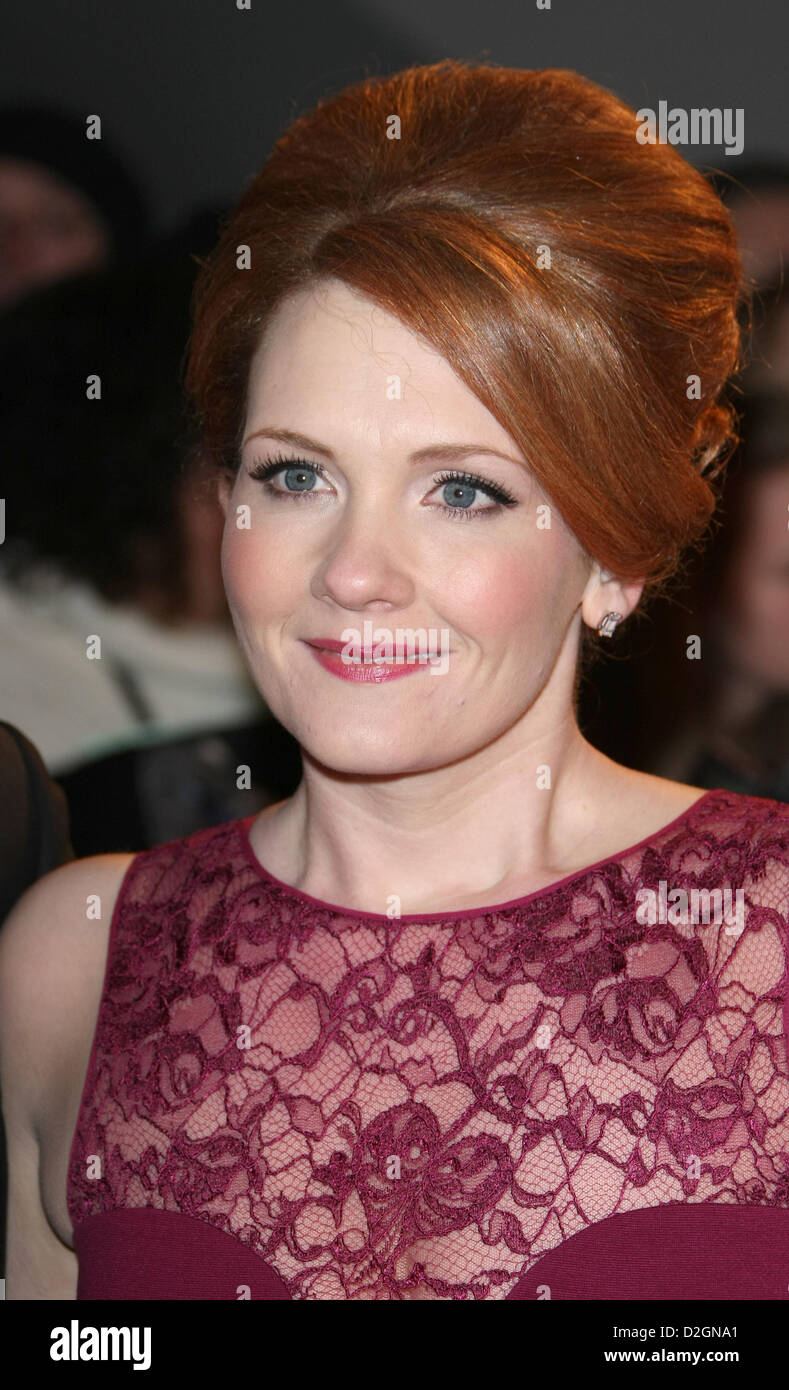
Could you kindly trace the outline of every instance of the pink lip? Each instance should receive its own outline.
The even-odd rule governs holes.
[[[428,663],[422,661],[382,663],[369,662],[349,663],[343,659],[341,654],[347,643],[333,639],[319,639],[306,640],[305,644],[311,649],[315,657],[324,669],[344,680],[366,683],[381,683],[414,673],[427,667]]]

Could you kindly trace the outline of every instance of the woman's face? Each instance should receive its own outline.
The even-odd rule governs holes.
[[[547,502],[510,437],[440,356],[374,303],[333,278],[283,303],[271,321],[251,365],[248,404],[239,469],[233,488],[219,487],[225,516],[222,568],[231,614],[254,679],[269,707],[314,759],[338,772],[382,775],[435,769],[478,752],[522,720],[525,742],[570,714],[582,596],[591,581],[591,564],[554,509],[545,528]],[[393,643],[390,655],[403,662],[408,641],[398,650],[398,631],[425,629],[436,663],[406,662],[408,674],[377,680],[348,679],[349,665],[316,651],[321,639],[348,642],[347,629],[357,629],[360,642]],[[249,476],[256,463],[281,456],[290,466],[263,482]],[[477,475],[483,482],[441,481],[448,472]]]

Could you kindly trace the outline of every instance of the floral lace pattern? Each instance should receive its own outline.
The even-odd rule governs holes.
[[[259,865],[247,841],[251,816],[142,852],[130,864],[115,908],[104,991],[69,1164],[68,1206],[73,1222],[117,1208],[155,1207],[197,1217],[242,1241],[278,1272],[294,1299],[504,1299],[535,1261],[579,1231],[614,1214],[672,1202],[789,1205],[789,1068],[784,1023],[789,942],[789,806],[718,790],[640,845],[513,904],[470,912],[397,917],[337,910],[282,884]],[[741,889],[745,925],[728,930],[724,922],[642,921],[640,889],[660,893],[661,880],[670,890]]]

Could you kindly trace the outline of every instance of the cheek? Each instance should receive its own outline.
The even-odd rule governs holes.
[[[298,572],[291,554],[280,554],[275,540],[264,536],[261,526],[256,527],[253,516],[251,529],[237,528],[234,514],[229,513],[223,530],[221,548],[221,570],[229,605],[242,612],[258,613],[263,610],[277,613],[287,596],[293,596],[294,578]]]
[[[551,618],[566,607],[568,583],[572,578],[572,559],[560,542],[541,537],[539,543],[524,543],[494,556],[474,560],[454,570],[446,589],[447,601],[441,606],[460,631],[517,641],[517,630],[530,637],[537,630],[550,631]]]
[[[244,575],[247,568],[248,557],[244,556],[244,550],[239,541],[239,533],[232,518],[230,511],[223,530],[220,551],[220,562],[223,581],[230,606],[236,607],[243,596],[244,588]]]

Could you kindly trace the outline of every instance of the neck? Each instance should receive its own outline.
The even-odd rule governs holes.
[[[599,858],[600,826],[620,824],[623,783],[640,776],[617,766],[586,742],[570,714],[549,733],[526,738],[517,726],[473,756],[438,770],[384,778],[358,778],[336,774],[305,755],[304,776],[295,796],[262,814],[270,819],[263,861],[276,876],[320,900],[385,914],[397,903],[396,914],[447,910],[498,901],[534,891]]]

